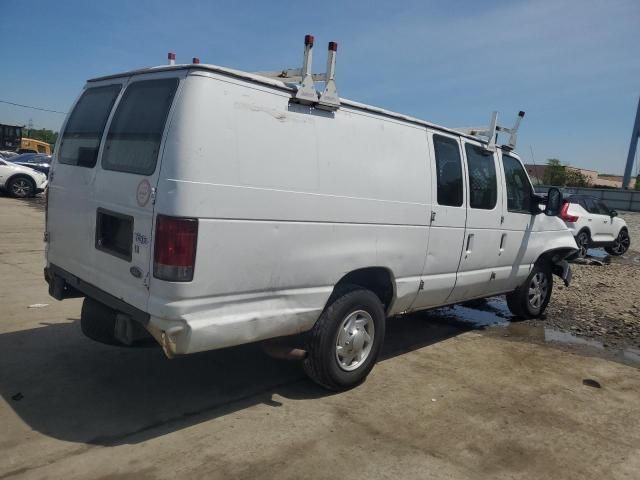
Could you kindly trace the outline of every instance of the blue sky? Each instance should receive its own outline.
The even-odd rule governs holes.
[[[15,2],[3,0],[2,41],[3,68],[0,77],[0,99],[66,112],[88,77],[165,63],[167,51],[176,51],[179,64],[197,56],[204,62],[253,71],[300,66],[303,34],[312,33],[316,38],[315,71],[324,70],[326,41],[338,41],[337,82],[340,95],[452,127],[486,125],[492,110],[498,110],[504,123],[511,124],[518,109],[528,112],[521,128],[518,149],[525,160],[530,162],[532,146],[537,164],[552,156],[574,165],[622,174],[640,89],[640,0],[592,1],[588,0],[492,1],[337,1],[309,2],[281,0],[277,2],[223,1],[45,1]],[[25,124],[32,118],[35,127],[58,129],[64,116],[0,105],[0,122]]]

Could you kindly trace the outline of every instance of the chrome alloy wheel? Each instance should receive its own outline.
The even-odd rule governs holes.
[[[372,316],[367,312],[363,310],[358,310],[349,314],[343,321],[338,331],[335,344],[335,354],[338,364],[342,370],[349,371],[353,371],[363,364],[367,359],[372,349],[375,333],[375,328]]]
[[[31,195],[32,191],[32,186],[28,179],[21,178],[14,180],[11,184],[11,193],[16,197],[23,198]]]
[[[618,236],[615,241],[614,245],[611,248],[614,253],[618,255],[622,255],[626,252],[630,245],[630,238],[628,232],[625,230],[621,230]]]
[[[540,271],[533,276],[529,285],[528,296],[527,296],[530,306],[535,309],[540,309],[547,296],[549,289],[549,280],[546,274]]]

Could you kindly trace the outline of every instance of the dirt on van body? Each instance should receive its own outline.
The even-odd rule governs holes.
[[[640,348],[640,213],[620,212],[621,217],[628,223],[631,239],[631,249],[621,257],[606,256],[603,250],[591,250],[592,258],[597,261],[584,264],[572,263],[573,279],[570,287],[564,287],[562,281],[555,279],[553,296],[544,321],[547,325],[582,337],[595,338],[607,346]]]

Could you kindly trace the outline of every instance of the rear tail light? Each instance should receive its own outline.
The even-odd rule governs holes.
[[[178,282],[187,282],[193,280],[197,243],[198,223],[197,219],[158,215],[156,221],[154,256],[154,277],[162,280]]]
[[[573,223],[577,221],[579,217],[575,215],[570,215],[568,212],[569,207],[571,202],[565,201],[561,209],[560,214],[560,218],[566,222]]]

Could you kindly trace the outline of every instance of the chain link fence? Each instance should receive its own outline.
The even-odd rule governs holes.
[[[583,188],[578,187],[558,187],[562,192],[565,197],[574,194],[589,195],[601,199],[611,208],[618,210],[622,210],[640,212],[640,191],[613,189]],[[551,186],[541,186],[534,186],[536,193],[546,193]]]

